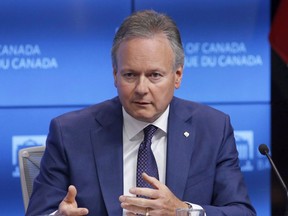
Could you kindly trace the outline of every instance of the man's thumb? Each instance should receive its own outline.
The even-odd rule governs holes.
[[[75,186],[71,185],[68,187],[68,191],[66,197],[65,196],[64,201],[70,203],[74,202],[77,194],[77,190],[76,190]]]

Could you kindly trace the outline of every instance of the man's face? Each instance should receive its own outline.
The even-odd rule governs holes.
[[[168,41],[165,36],[160,34],[150,38],[135,38],[122,42],[119,47],[117,53],[117,72],[114,68],[114,82],[117,89],[120,100],[127,113],[139,120],[147,122],[153,122],[163,113],[171,101],[174,94],[174,89],[180,87],[183,68],[181,67],[173,70],[174,62],[174,55]]]

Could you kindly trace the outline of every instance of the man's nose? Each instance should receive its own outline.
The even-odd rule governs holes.
[[[146,94],[148,91],[149,80],[144,76],[140,76],[137,83],[136,82],[135,92],[139,94]]]

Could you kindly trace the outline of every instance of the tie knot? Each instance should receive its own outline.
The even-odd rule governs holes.
[[[148,126],[144,128],[144,140],[151,140],[154,134],[158,128],[155,126],[151,124],[149,125]]]

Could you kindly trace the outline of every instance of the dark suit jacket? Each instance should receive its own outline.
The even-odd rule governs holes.
[[[66,114],[51,120],[50,130],[47,140],[46,150],[42,160],[40,174],[35,180],[33,192],[26,215],[38,215],[55,211],[67,192],[67,188],[71,184],[75,185],[78,191],[77,198],[78,206],[88,208],[91,215],[95,216],[114,215],[122,215],[122,211],[118,197],[123,194],[123,158],[122,135],[123,119],[121,105],[118,97],[111,100],[77,111]],[[227,215],[234,216],[256,215],[250,203],[238,163],[237,152],[229,117],[221,112],[203,105],[182,100],[174,97],[171,103],[168,124],[166,184],[179,199],[201,205],[209,216]],[[189,136],[183,136],[187,130]]]

